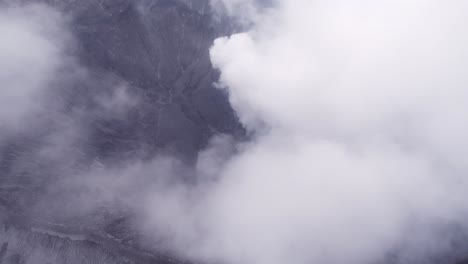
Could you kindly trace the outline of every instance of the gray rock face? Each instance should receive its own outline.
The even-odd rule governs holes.
[[[101,127],[96,130],[94,146],[99,148],[98,153],[107,153],[109,148],[114,148],[117,153],[136,145],[140,150],[143,143],[151,154],[161,149],[169,149],[190,159],[206,142],[207,138],[215,132],[241,134],[241,130],[223,92],[213,87],[216,75],[211,66],[208,52],[213,40],[220,32],[219,25],[215,25],[209,14],[199,13],[206,8],[207,1],[200,1],[195,10],[182,2],[167,0],[139,2],[120,0],[118,1],[91,1],[87,7],[75,12],[75,18],[73,24],[79,42],[80,56],[84,64],[89,65],[93,72],[103,72],[112,74],[128,83],[138,94],[142,101],[122,129],[110,129],[114,135],[106,135],[107,127]],[[104,142],[110,136],[121,139],[121,146],[114,139],[111,147]],[[129,134],[127,126],[132,127],[134,132]]]
[[[36,229],[30,230],[23,230],[11,228],[2,228],[0,231],[0,263],[12,264],[27,263],[43,264],[52,263],[171,263],[170,259],[158,259],[149,253],[145,254],[138,252],[129,252],[123,249],[109,247],[109,244],[94,241],[88,237],[77,235],[65,235],[55,232],[48,232]]]
[[[53,99],[61,104],[54,104],[47,115],[30,124],[31,128],[10,137],[0,148],[0,263],[61,263],[170,263],[179,262],[156,250],[146,250],[140,244],[140,234],[131,228],[128,212],[111,208],[98,208],[71,221],[60,215],[61,206],[72,202],[70,197],[60,196],[48,187],[65,175],[71,175],[96,164],[119,164],[132,159],[149,160],[158,155],[165,154],[178,157],[188,166],[196,160],[198,152],[206,145],[209,138],[216,133],[230,134],[238,138],[243,137],[244,132],[227,100],[226,94],[213,86],[218,74],[212,68],[209,57],[209,49],[214,39],[228,28],[212,19],[208,0],[189,1],[163,0],[40,0],[58,9],[70,18],[70,30],[75,39],[75,45],[70,50],[77,62],[87,73],[85,78],[72,76],[59,81]],[[57,156],[65,155],[74,157],[66,160],[59,157],[45,158],[38,154],[64,126],[64,120],[79,124],[85,133],[74,136],[66,148],[52,150]],[[98,100],[104,95],[112,94],[118,86],[125,86],[127,92],[136,102],[116,116],[104,113]],[[37,212],[43,196],[55,195],[59,205],[55,211],[52,203],[47,204],[51,211],[46,214]],[[24,2],[40,2],[28,0]]]

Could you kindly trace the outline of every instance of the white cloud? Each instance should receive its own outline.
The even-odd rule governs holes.
[[[448,241],[439,239],[444,227],[454,224],[463,226],[468,212],[466,189],[468,168],[465,160],[468,153],[466,117],[468,113],[468,74],[468,40],[466,33],[468,5],[461,2],[423,1],[392,1],[336,0],[328,1],[276,1],[274,8],[255,18],[255,26],[247,32],[216,40],[211,52],[213,64],[221,71],[221,83],[228,89],[231,103],[245,126],[256,135],[251,142],[240,147],[238,154],[222,166],[217,183],[186,190],[167,199],[159,197],[149,205],[157,212],[162,200],[165,207],[178,209],[156,213],[152,221],[174,241],[174,247],[189,255],[229,263],[375,263],[398,249],[408,264],[417,260],[427,263],[430,257],[451,251]],[[244,4],[251,8],[253,1],[234,1],[234,7]]]
[[[238,264],[314,263],[333,264],[375,263],[397,250],[408,264],[449,251],[451,234],[444,228],[452,224],[461,225],[467,232],[465,221],[468,210],[466,202],[468,144],[465,139],[468,129],[465,119],[468,113],[467,65],[468,49],[466,33],[468,5],[461,2],[384,0],[375,1],[355,0],[279,0],[270,8],[262,9],[256,0],[225,1],[228,13],[253,26],[249,31],[216,40],[211,51],[212,62],[221,72],[221,84],[228,89],[231,103],[245,126],[254,136],[250,142],[235,145],[229,137],[217,137],[199,157],[195,172],[188,171],[178,161],[162,158],[128,165],[118,164],[111,168],[94,168],[60,180],[57,193],[68,192],[74,203],[72,215],[118,201],[143,215],[142,228],[148,228],[180,254],[199,260]],[[7,84],[0,92],[0,123],[12,128],[35,109],[37,98],[53,78],[61,64],[64,42],[60,27],[53,26],[61,17],[44,7],[32,6],[28,8],[1,10],[0,35],[11,36],[0,43],[0,82]],[[96,99],[104,115],[118,116],[137,103],[123,87],[110,96]],[[54,141],[58,145],[46,153],[56,157],[67,139],[75,137],[72,128],[70,137]],[[185,175],[198,175],[197,181],[182,184]]]

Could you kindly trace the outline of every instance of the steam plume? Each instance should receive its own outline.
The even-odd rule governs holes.
[[[468,5],[461,2],[415,1],[326,1],[277,1],[271,9],[257,9],[252,1],[224,1],[229,10],[258,10],[250,15],[255,24],[249,31],[216,40],[211,51],[212,62],[221,72],[220,84],[228,90],[231,102],[245,127],[255,135],[251,142],[238,147],[238,153],[220,166],[218,180],[197,189],[194,200],[192,190],[171,194],[165,202],[164,210],[155,212],[153,222],[174,241],[175,247],[201,258],[229,263],[375,263],[384,260],[400,263],[427,263],[453,250],[452,244],[460,233],[450,230],[458,226],[465,233],[467,172],[466,159],[468,148],[465,137],[468,133],[465,117],[468,113],[467,81],[468,49],[466,33]]]

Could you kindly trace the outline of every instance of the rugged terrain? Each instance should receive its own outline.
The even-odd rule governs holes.
[[[53,184],[66,175],[74,175],[91,167],[122,163],[134,159],[149,160],[158,155],[176,156],[189,166],[196,160],[198,151],[205,146],[214,133],[230,134],[239,138],[244,133],[228,103],[225,92],[213,86],[217,76],[210,63],[209,50],[214,38],[230,30],[227,24],[213,18],[208,1],[184,1],[162,0],[155,1],[111,0],[48,0],[22,2],[44,2],[66,15],[73,42],[68,50],[77,64],[86,71],[86,79],[72,74],[56,83],[57,91],[53,99],[61,104],[51,104],[48,115],[30,124],[30,128],[8,138],[0,147],[0,222],[0,263],[169,263],[178,262],[160,252],[141,249],[138,231],[132,230],[126,210],[103,206],[82,214],[67,215],[61,211],[74,198]],[[64,120],[70,120],[86,130],[86,137],[70,140],[72,145],[58,151],[55,158],[39,157],[38,152],[63,129]],[[119,86],[125,86],[127,94],[138,101],[116,117],[103,114],[96,99],[110,94]],[[61,155],[70,156],[65,165]]]
[[[245,139],[246,134],[229,103],[225,91],[214,86],[219,74],[211,65],[209,51],[214,39],[235,31],[235,26],[215,15],[208,0],[22,0],[25,4],[44,3],[59,11],[67,18],[66,27],[72,38],[67,49],[72,63],[54,83],[47,110],[24,124],[23,128],[0,142],[0,264],[149,263],[167,264],[189,262],[169,251],[156,240],[135,227],[135,212],[125,201],[132,202],[132,197],[112,197],[102,200],[100,195],[92,196],[86,181],[94,173],[110,168],[116,172],[135,161],[144,162],[163,156],[175,157],[180,163],[179,180],[190,183],[196,180],[190,172],[196,162],[199,152],[206,146],[213,135],[226,134],[237,140]],[[119,100],[120,91],[124,91],[124,106],[116,112],[109,113],[105,102]],[[450,242],[461,246],[453,246],[463,251],[465,236]],[[0,4],[20,2],[11,0],[0,0]],[[453,252],[457,256],[466,255],[465,252]],[[141,187],[135,179],[137,189]]]

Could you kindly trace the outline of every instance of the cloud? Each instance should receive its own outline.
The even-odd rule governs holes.
[[[255,135],[250,142],[237,146],[234,155],[217,168],[219,175],[214,183],[187,188],[150,200],[150,221],[173,242],[173,247],[192,257],[227,263],[374,263],[391,258],[398,263],[427,263],[454,251],[453,243],[461,232],[453,232],[452,227],[461,227],[462,233],[467,231],[464,223],[468,212],[465,190],[468,183],[466,160],[468,146],[465,139],[468,129],[464,119],[468,112],[467,88],[468,40],[464,32],[468,22],[466,16],[468,5],[460,2],[422,1],[345,1],[337,0],[327,1],[278,1],[270,8],[252,20],[255,24],[249,31],[216,40],[211,51],[212,63],[221,71],[220,86],[228,90],[231,103],[245,127]],[[253,1],[224,1],[232,12],[252,8]]]
[[[344,263],[376,263],[389,259],[396,263],[428,263],[459,250],[454,245],[465,238],[468,209],[466,202],[468,144],[465,139],[468,129],[465,120],[468,110],[467,82],[468,46],[466,34],[468,4],[460,2],[383,0],[275,1],[271,3],[245,0],[231,1],[213,1],[222,5],[229,15],[250,26],[248,31],[217,39],[211,50],[212,63],[221,73],[219,86],[228,91],[230,102],[251,136],[247,142],[234,142],[229,136],[217,135],[200,155],[193,168],[172,157],[160,157],[102,164],[98,159],[89,166],[80,166],[80,140],[87,137],[87,128],[94,118],[114,120],[139,103],[123,82],[90,96],[93,107],[87,109],[77,103],[69,114],[57,114],[58,120],[70,120],[47,137],[51,142],[38,153],[59,165],[58,181],[48,187],[37,207],[54,219],[83,216],[102,206],[111,209],[123,207],[136,215],[135,223],[148,237],[147,246],[167,250],[197,261],[252,264],[309,263],[335,264]],[[0,123],[9,129],[17,127],[27,116],[44,107],[39,100],[64,65],[69,62],[63,50],[68,36],[58,24],[64,24],[61,16],[45,7],[32,5],[22,8],[1,9],[0,34],[12,36],[0,44],[0,80],[7,85],[0,92]],[[82,77],[88,76],[85,70],[77,66]]]

